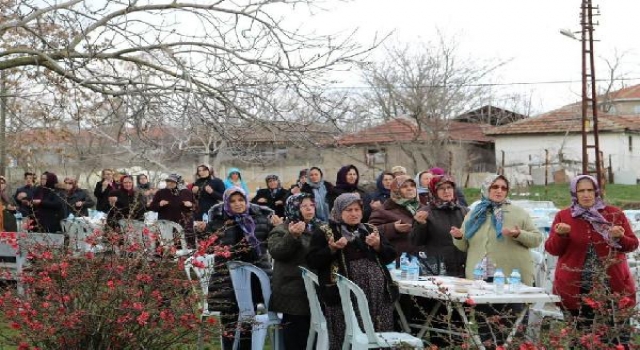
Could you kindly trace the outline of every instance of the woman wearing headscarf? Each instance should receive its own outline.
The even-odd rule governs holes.
[[[111,192],[119,188],[119,185],[117,181],[115,181],[114,176],[115,171],[112,169],[104,168],[101,173],[102,178],[101,181],[97,182],[94,191],[94,195],[96,198],[96,210],[106,213],[110,210],[111,207],[108,198]]]
[[[512,204],[508,199],[509,185],[508,180],[502,175],[489,175],[481,186],[481,201],[466,217],[460,228],[453,226],[450,231],[455,246],[460,250],[467,253],[465,268],[465,275],[467,279],[473,279],[473,268],[486,257],[490,263],[497,268],[501,268],[506,276],[510,275],[513,269],[519,269],[523,284],[532,286],[534,278],[534,264],[529,249],[539,246],[542,241],[543,237],[534,224],[528,212],[524,209]],[[510,317],[523,309],[523,304],[494,304],[489,307],[477,306],[476,310],[480,311],[487,317],[498,314],[509,315],[502,318],[500,322],[513,322],[514,317]],[[491,330],[489,322],[479,322],[479,333],[483,341],[494,341],[495,346],[504,343],[507,335],[497,329]],[[493,281],[493,276],[489,270],[489,281]],[[491,339],[491,334],[496,335],[497,339]]]
[[[58,180],[57,176],[51,172],[46,172],[41,175],[40,184],[34,192],[32,203],[34,209],[35,223],[35,228],[36,232],[48,232],[50,233],[61,232],[61,221],[63,218],[63,203],[56,187]]]
[[[433,174],[427,170],[420,172],[416,175],[415,179],[419,200],[423,205],[427,205],[431,202],[432,198],[431,193],[429,189],[429,185],[432,178],[433,178]]]
[[[465,278],[466,254],[455,247],[452,241],[450,232],[452,227],[460,227],[469,209],[458,204],[455,194],[456,183],[452,177],[445,175],[441,177],[432,177],[429,186],[429,191],[434,194],[428,206],[429,215],[426,222],[415,224],[411,233],[412,241],[417,250],[426,253],[427,259],[432,258],[436,263],[443,262],[446,272],[437,271],[444,275]],[[442,322],[447,314],[446,309],[440,308],[434,318],[434,328],[447,329],[450,322]],[[431,333],[430,342],[442,348],[447,348],[452,345],[442,334]],[[423,310],[431,310],[434,305],[432,300],[418,299]],[[457,312],[451,315],[455,319],[454,328],[456,323],[461,326]],[[424,319],[424,315],[413,312],[413,316]],[[459,338],[453,341],[458,342]]]
[[[406,175],[401,175],[392,179],[390,186],[390,199],[384,202],[383,207],[372,212],[369,223],[375,225],[385,237],[395,248],[398,255],[405,252],[415,256],[417,248],[412,243],[410,237],[410,233],[416,220],[423,222],[427,217],[427,208],[421,205],[417,198],[416,184],[413,179]]]
[[[251,201],[251,203],[266,206],[273,210],[275,214],[284,218],[285,202],[289,193],[283,187],[277,175],[267,175],[265,181],[267,188],[258,190],[255,196]]]
[[[225,189],[228,189],[234,187],[239,187],[243,189],[248,196],[249,190],[245,182],[242,178],[240,170],[237,168],[230,168],[227,173],[227,177],[224,181]]]
[[[64,187],[61,193],[64,204],[64,217],[67,218],[71,214],[76,217],[83,216],[88,216],[88,209],[94,207],[95,202],[87,192],[87,191],[78,187],[77,180],[67,176],[64,180]]]
[[[394,177],[393,173],[387,171],[383,171],[378,177],[376,181],[376,191],[370,195],[371,201],[371,205],[372,211],[382,207],[386,200],[390,198],[390,187]]]
[[[274,226],[282,223],[281,219],[273,214],[269,208],[256,205],[250,203],[244,190],[238,187],[233,187],[226,190],[223,195],[223,202],[212,207],[208,213],[210,220],[206,227],[203,222],[199,222],[200,239],[205,242],[212,243],[211,249],[215,252],[215,269],[211,276],[208,296],[209,310],[219,311],[221,315],[220,319],[225,331],[234,334],[236,323],[238,319],[238,308],[226,263],[230,261],[242,261],[251,263],[267,271],[271,270],[267,248],[267,237]],[[240,349],[250,349],[250,334],[243,333]],[[223,350],[231,349],[235,338],[224,336],[223,341]],[[257,287],[254,291],[254,302],[259,295]],[[206,241],[207,236],[210,240]]]
[[[312,237],[310,251],[306,258],[310,267],[318,271],[319,283],[318,289],[320,300],[324,305],[324,312],[327,322],[331,350],[341,349],[345,331],[345,324],[334,272],[344,276],[362,288],[368,300],[370,314],[376,331],[391,331],[393,327],[393,304],[399,294],[393,287],[390,274],[385,265],[395,260],[396,251],[383,235],[379,233],[376,227],[362,222],[363,212],[362,198],[354,193],[344,193],[336,199],[331,212],[331,220],[330,224],[315,231]]]
[[[339,169],[336,179],[336,184],[330,192],[328,192],[327,198],[330,208],[333,204],[338,196],[344,193],[354,193],[359,195],[363,202],[363,222],[368,222],[371,212],[371,200],[368,194],[358,186],[359,180],[359,170],[353,165],[346,165]]]
[[[192,192],[185,188],[181,188],[180,184],[182,179],[178,174],[171,174],[165,180],[166,187],[156,192],[150,205],[149,209],[158,213],[158,220],[168,220],[180,224],[187,233],[193,233],[193,214],[195,207],[195,201]]]
[[[603,346],[623,345],[628,348],[630,339],[628,316],[618,317],[625,314],[621,309],[632,308],[636,305],[636,288],[628,264],[626,254],[635,251],[638,247],[639,243],[624,213],[618,208],[607,205],[603,202],[600,189],[595,178],[588,175],[579,175],[570,182],[571,206],[557,213],[551,228],[549,237],[545,244],[546,251],[558,257],[553,288],[554,293],[560,295],[562,308],[572,316],[571,320],[581,332],[591,333],[596,325],[607,326],[607,334],[600,334]],[[605,304],[602,308],[593,306],[601,302]],[[613,315],[619,316],[614,319]]]
[[[136,187],[135,187],[137,191],[141,192],[142,195],[145,202],[145,205],[149,205],[152,199],[156,189],[152,187],[146,174],[138,174],[136,177]]]
[[[306,257],[309,250],[312,234],[322,224],[315,216],[315,206],[312,195],[305,193],[289,196],[286,202],[285,211],[286,221],[272,230],[268,240],[268,249],[274,261],[274,268],[272,278],[272,293],[269,307],[271,311],[283,313],[282,321],[284,344],[284,350],[304,349],[306,346],[310,323],[309,303],[303,281],[298,266],[307,267]]]
[[[121,186],[117,189],[113,190],[109,195],[109,202],[111,206],[111,210],[109,210],[107,218],[107,223],[111,229],[116,230],[119,228],[118,221],[122,219],[129,220],[143,220],[146,209],[146,204],[143,193],[134,189],[134,183],[132,175],[125,175],[121,177]]]
[[[320,220],[325,222],[329,220],[330,210],[330,206],[328,200],[328,193],[333,190],[333,185],[329,182],[323,180],[323,173],[321,169],[317,167],[310,167],[308,175],[308,181],[302,186],[301,190],[302,192],[312,194],[316,205],[316,217]]]
[[[197,202],[197,209],[194,220],[202,220],[203,213],[207,213],[212,206],[222,201],[222,196],[225,190],[225,186],[222,180],[214,176],[211,170],[208,166],[202,164],[197,167],[196,180],[191,189],[191,190],[194,195]]]

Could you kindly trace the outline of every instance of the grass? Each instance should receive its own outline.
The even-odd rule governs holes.
[[[546,186],[537,185],[521,188],[512,189],[510,193],[510,199],[546,200],[554,202],[557,207],[564,208],[571,204],[571,198],[569,192],[569,184],[550,184]],[[605,202],[611,205],[617,206],[623,209],[640,209],[640,186],[636,185],[625,185],[607,184],[605,190]],[[480,188],[464,188],[464,193],[468,203],[470,204],[474,201],[480,199]]]

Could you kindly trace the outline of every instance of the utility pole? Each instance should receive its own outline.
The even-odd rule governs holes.
[[[6,75],[4,70],[0,70],[0,175],[5,175],[6,169],[6,123],[7,101]]]
[[[594,30],[593,13],[594,8],[591,0],[582,0],[581,11],[582,80],[582,104],[581,108],[582,116],[581,120],[582,122],[581,130],[582,134],[582,174],[596,174],[597,182],[600,187],[604,192],[604,181],[602,171],[602,162],[599,144],[598,113],[598,108],[596,90],[596,82],[594,58],[594,43],[593,34]],[[595,162],[595,170],[590,170],[589,165],[589,150],[592,150]],[[589,136],[591,136],[591,144],[589,141]]]

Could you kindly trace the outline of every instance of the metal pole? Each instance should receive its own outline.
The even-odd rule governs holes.
[[[3,69],[0,73],[0,175],[5,175],[6,167],[6,122],[7,100],[6,75],[5,71]]]
[[[581,42],[582,64],[582,90],[581,115],[582,157],[582,174],[588,174],[588,158],[587,145],[588,147],[587,138],[588,122],[587,113],[588,109],[587,92],[587,61],[586,57],[587,45],[587,29],[586,25],[587,19],[587,13],[586,9],[588,0],[582,0],[581,11]]]

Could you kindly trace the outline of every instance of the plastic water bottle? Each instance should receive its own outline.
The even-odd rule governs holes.
[[[74,220],[75,217],[71,212],[67,218],[68,221],[70,221]]]
[[[410,259],[410,263],[408,265],[407,276],[407,280],[416,281],[419,279],[419,272],[420,270],[417,257],[414,257],[416,258]]]
[[[498,267],[495,271],[493,278],[493,282],[495,287],[495,293],[498,294],[504,294],[505,280],[505,276],[502,269]]]
[[[403,280],[407,280],[408,276],[409,260],[408,256],[407,256],[406,252],[403,252],[400,259],[400,264],[401,274],[400,279]]]
[[[20,232],[22,231],[23,227],[22,228],[22,223],[23,217],[21,212],[19,211],[17,211],[14,215],[16,220],[17,226],[17,231]]]
[[[210,222],[209,221],[208,213],[204,213],[202,216],[202,221],[206,223]]]
[[[519,269],[513,269],[511,274],[509,278],[509,292],[512,293],[517,293],[520,291],[521,283],[521,275],[519,271]]]
[[[473,271],[474,280],[477,281],[483,281],[485,278],[485,272],[483,266],[482,261],[476,264],[475,267]]]

